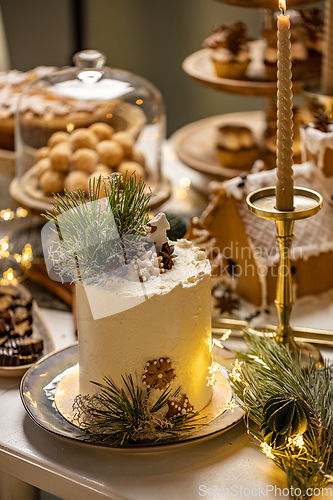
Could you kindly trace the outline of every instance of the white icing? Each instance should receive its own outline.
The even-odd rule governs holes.
[[[210,265],[203,252],[185,240],[179,240],[175,245],[175,253],[179,256],[175,259],[173,268],[158,277],[154,277],[144,283],[134,282],[125,282],[118,277],[118,284],[122,285],[120,297],[142,299],[140,304],[121,312],[95,321],[82,282],[77,285],[77,295],[79,342],[80,392],[84,394],[96,393],[96,388],[90,381],[102,382],[103,376],[111,377],[118,386],[122,384],[121,375],[132,374],[140,383],[146,362],[167,357],[171,360],[177,378],[170,384],[173,390],[180,385],[197,411],[209,403],[213,389],[207,385],[208,368],[211,364],[210,283]],[[96,294],[99,298],[96,302],[96,307],[103,307],[102,294],[107,302],[110,291],[98,289],[97,285],[89,285],[92,295]],[[156,396],[161,395],[160,391],[156,390]],[[115,285],[116,277],[111,285]]]
[[[333,149],[333,125],[328,125],[329,132],[325,133],[319,130],[315,129],[313,124],[309,124],[308,128],[301,128],[300,131],[301,141],[302,157],[303,161],[306,161],[306,149],[313,155],[317,157],[317,166],[322,169],[324,165],[324,158],[326,149],[329,148]]]
[[[218,47],[212,50],[211,52],[213,59],[219,62],[244,62],[248,61],[249,57],[249,50],[247,46],[243,45],[242,45],[238,53],[236,54],[235,54],[227,48]]]
[[[237,151],[243,148],[252,148],[254,145],[254,143],[251,131],[246,132],[241,130],[239,131],[233,131],[227,130],[221,129],[223,130],[218,131],[217,138],[217,144],[222,147],[229,150],[233,151]]]
[[[81,111],[90,113],[96,110],[96,101],[79,99],[66,99],[54,93],[54,98],[50,99],[44,97],[45,91],[52,96],[52,86],[45,87],[45,83],[42,81],[36,87],[36,93],[26,94],[20,103],[20,111],[23,113],[29,113],[36,116],[42,116],[46,119],[51,119],[55,116],[64,116]],[[22,92],[27,84],[36,79],[47,75],[56,69],[52,67],[41,66],[27,72],[22,72],[15,70],[0,73],[0,118],[4,119],[14,115],[18,106],[18,102]]]

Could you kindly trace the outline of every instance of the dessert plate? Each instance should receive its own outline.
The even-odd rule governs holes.
[[[247,126],[251,129],[257,142],[261,144],[265,126],[265,116],[263,112],[248,112],[227,114],[209,117],[189,124],[176,131],[171,137],[176,152],[181,161],[193,169],[205,174],[210,175],[221,180],[229,179],[241,175],[245,170],[232,169],[224,167],[220,163],[216,152],[218,127],[225,124],[233,124]]]
[[[53,197],[45,195],[38,187],[38,180],[35,174],[35,167],[32,167],[23,175],[20,182],[19,182],[18,178],[13,179],[9,188],[12,198],[23,207],[39,215],[44,212],[53,210]],[[153,195],[148,205],[149,209],[155,209],[168,200],[171,195],[171,186],[170,182],[164,175],[159,182],[158,174],[154,172],[148,177],[147,182],[153,194]]]
[[[261,53],[262,51],[262,40],[256,40],[252,45],[250,49],[254,50],[255,55],[250,64],[246,73],[246,78],[238,80],[234,79],[217,77],[211,59],[210,53],[211,49],[206,48],[195,52],[187,57],[183,62],[182,67],[185,72],[192,78],[202,84],[216,90],[231,92],[242,95],[246,95],[268,97],[275,97],[277,92],[277,83],[275,82],[266,80],[264,64]],[[293,94],[300,93],[303,82],[293,80]]]
[[[35,302],[33,302],[32,312],[33,322],[33,329],[32,338],[41,338],[44,344],[43,355],[47,355],[56,349],[52,338],[49,332],[47,327],[44,322],[39,308]],[[0,377],[5,377],[9,378],[22,377],[26,371],[34,365],[30,364],[19,366],[0,366]]]
[[[103,442],[93,443],[85,440],[85,433],[64,418],[57,409],[54,401],[56,389],[61,380],[72,370],[74,370],[78,362],[78,344],[76,343],[68,347],[50,354],[32,366],[22,379],[20,389],[21,398],[25,409],[34,422],[44,429],[62,438],[67,438],[90,445],[101,446],[124,452],[147,451],[169,449],[173,446],[178,446],[213,437],[229,429],[243,418],[244,412],[238,407],[231,411],[227,409],[218,417],[208,424],[188,433],[177,440],[173,437],[163,443],[135,444],[116,447]],[[231,396],[231,389],[226,379],[223,387]]]

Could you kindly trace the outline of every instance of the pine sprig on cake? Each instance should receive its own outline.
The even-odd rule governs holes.
[[[96,396],[76,396],[73,408],[76,412],[75,422],[86,432],[86,439],[93,442],[100,441],[116,446],[138,442],[161,441],[171,435],[177,437],[177,435],[194,429],[203,424],[202,420],[194,410],[178,414],[169,418],[163,415],[163,408],[168,406],[168,402],[173,400],[179,396],[181,391],[180,386],[174,391],[169,388],[164,389],[154,404],[148,402],[153,389],[148,387],[135,384],[132,375],[126,375],[122,377],[124,388],[119,388],[110,378],[104,377],[105,384],[92,382],[101,389]]]
[[[54,245],[48,252],[55,265],[54,269],[64,281],[75,281],[85,278],[98,278],[101,274],[123,267],[131,258],[132,254],[136,255],[141,250],[137,245],[142,245],[142,252],[146,249],[142,237],[148,233],[147,222],[148,222],[147,207],[152,195],[146,188],[146,184],[141,179],[137,184],[134,174],[123,179],[121,175],[116,173],[111,175],[107,180],[100,178],[90,183],[88,196],[80,190],[76,193],[66,191],[62,197],[58,194],[54,195],[55,202],[53,212],[47,212],[44,218],[55,223],[54,236]]]
[[[333,480],[333,462],[332,453],[333,431],[333,381],[330,366],[326,363],[321,370],[317,370],[313,364],[307,371],[303,370],[299,358],[292,357],[288,348],[279,344],[272,338],[262,338],[254,334],[245,334],[245,340],[249,350],[247,354],[236,353],[244,361],[236,363],[230,377],[236,393],[240,400],[240,405],[246,413],[248,430],[259,444],[262,451],[281,469],[286,473],[290,492],[295,492],[290,498],[302,500],[309,498],[306,492],[311,489],[324,487]],[[250,428],[249,418],[256,424],[258,428]],[[277,406],[272,414],[272,404]],[[267,427],[271,428],[273,435]]]

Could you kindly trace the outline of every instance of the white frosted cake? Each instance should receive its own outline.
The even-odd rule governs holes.
[[[212,388],[209,384],[209,368],[212,364],[211,345],[210,265],[203,252],[186,240],[179,240],[173,245],[176,256],[172,268],[143,282],[137,280],[129,281],[119,277],[115,278],[118,292],[110,291],[110,282],[104,290],[96,284],[88,285],[79,282],[77,286],[79,345],[80,393],[84,395],[97,393],[99,388],[91,382],[103,383],[103,377],[108,377],[118,386],[123,385],[122,376],[131,374],[138,385],[153,388],[157,399],[164,388],[169,386],[173,391],[181,386],[181,394],[186,394],[189,404],[194,406],[194,411],[199,411],[209,403],[212,395]],[[114,306],[111,315],[109,307]]]

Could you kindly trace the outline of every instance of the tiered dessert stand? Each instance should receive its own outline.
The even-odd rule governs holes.
[[[266,125],[265,112],[258,111],[254,112],[234,113],[210,117],[187,125],[178,130],[172,137],[176,152],[181,160],[190,167],[204,174],[223,180],[239,175],[241,171],[226,168],[221,165],[216,154],[216,133],[217,127],[230,122],[247,126],[252,129],[254,136],[261,146]],[[264,66],[260,52],[260,40],[258,46],[254,48],[253,60],[250,64],[245,79],[239,80],[217,77],[210,56],[210,49],[202,49],[188,56],[183,63],[183,69],[191,78],[203,85],[216,90],[242,95],[264,97],[267,101],[267,105],[271,104],[277,95],[277,84],[266,79]],[[247,7],[264,9],[264,18],[271,19],[272,10],[278,10],[278,0],[218,0],[224,3],[242,7]],[[315,0],[288,0],[288,9],[296,6],[313,3]],[[301,92],[303,81],[293,81],[293,90],[294,94]],[[262,158],[265,159],[264,152]]]

